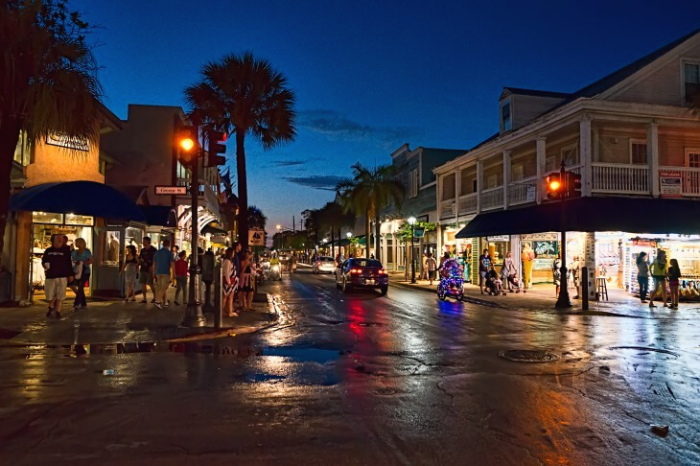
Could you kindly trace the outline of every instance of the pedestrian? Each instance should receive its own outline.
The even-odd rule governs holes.
[[[179,248],[177,245],[173,245],[171,248],[172,253],[173,257],[173,261],[177,261],[179,257]],[[173,266],[172,270],[171,281],[171,285],[176,288],[177,282],[175,272],[175,268]]]
[[[167,290],[170,284],[171,271],[174,263],[169,239],[165,239],[161,248],[154,255],[154,269],[155,275],[154,282],[156,286],[155,302],[155,306],[160,309],[164,306],[168,306],[169,304],[166,298]]]
[[[187,297],[188,289],[187,291],[188,279],[188,264],[186,260],[186,251],[184,251],[179,252],[173,268],[176,279],[176,288],[174,300],[174,305],[179,305],[178,298],[181,291],[182,293],[183,303],[188,303]]]
[[[233,263],[233,258],[235,254],[235,251],[233,247],[229,247],[225,251],[222,263],[222,279],[223,301],[222,306],[224,311],[228,317],[237,317],[238,313],[233,310],[233,302],[237,286],[237,272]]]
[[[487,286],[487,280],[488,274],[492,266],[492,262],[489,253],[488,249],[484,249],[483,254],[479,256],[479,277],[480,275],[479,284],[481,294],[484,294],[484,287]]]
[[[638,256],[636,261],[637,271],[637,279],[639,286],[639,290],[641,303],[647,303],[647,296],[649,284],[649,265],[646,252],[641,252]]]
[[[653,304],[657,294],[661,294],[663,301],[663,307],[668,307],[667,302],[667,297],[666,282],[668,274],[668,269],[666,255],[665,251],[659,250],[657,257],[651,265],[650,269],[654,282],[654,288],[650,296],[649,307],[652,308],[657,307]]]
[[[678,260],[674,258],[670,260],[670,266],[668,269],[668,275],[669,285],[671,293],[671,309],[678,309],[679,299],[679,293],[680,279],[682,276],[679,265]]]
[[[154,297],[151,302],[155,304],[155,296],[154,279],[153,275],[154,269],[154,256],[156,252],[156,248],[152,246],[150,237],[144,237],[143,242],[143,247],[139,254],[139,263],[140,267],[139,274],[139,283],[141,284],[143,297],[141,303],[148,303],[147,295],[148,287],[150,287]]]
[[[561,266],[562,262],[560,253],[558,253],[552,264],[553,281],[555,286],[555,296],[558,298],[560,292],[561,284]]]
[[[62,302],[65,298],[67,285],[73,278],[73,269],[70,248],[64,244],[64,239],[63,235],[54,234],[52,238],[52,246],[46,249],[42,257],[42,265],[45,271],[45,289],[46,297],[49,303],[49,309],[47,313],[47,317],[53,316],[57,318],[61,318],[61,308]]]
[[[244,310],[251,310],[252,302],[254,291],[254,277],[252,271],[252,267],[250,263],[250,253],[246,251],[242,254],[240,265],[242,270],[240,274],[239,283],[240,284],[239,295],[240,307]]]
[[[76,248],[71,253],[71,257],[74,264],[74,279],[73,284],[76,295],[74,303],[74,310],[87,307],[85,292],[85,288],[90,279],[90,266],[93,262],[92,253],[86,246],[86,241],[82,238],[76,238],[75,243]]]
[[[126,287],[125,298],[124,302],[136,301],[135,294],[135,285],[138,278],[138,260],[135,246],[129,245],[127,248],[126,258],[121,270],[124,276]]]
[[[421,258],[421,262],[420,279],[428,279],[429,281],[429,276],[427,264],[428,254],[424,253],[423,253]]]
[[[509,292],[513,292],[513,285],[515,278],[517,274],[517,269],[515,265],[515,262],[512,256],[512,252],[508,251],[506,255],[502,269],[502,275],[507,284],[508,290]]]
[[[436,274],[437,268],[437,262],[433,256],[432,253],[428,253],[426,257],[425,264],[425,268],[427,272],[427,277],[430,283],[430,286],[432,286]]]
[[[571,274],[573,278],[574,287],[576,290],[576,294],[573,299],[580,299],[580,280],[581,264],[581,260],[579,256],[575,256],[572,264],[570,268]]]

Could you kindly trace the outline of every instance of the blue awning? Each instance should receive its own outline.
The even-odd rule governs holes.
[[[29,211],[39,211],[57,213],[71,213],[96,217],[138,221],[142,222],[146,220],[144,213],[136,204],[119,191],[111,187],[100,183],[89,181],[70,181],[72,182],[51,183],[43,184],[24,189],[10,198],[10,210]]]
[[[171,227],[173,228],[177,226],[177,216],[174,210],[169,206],[140,206],[140,207],[144,214],[148,225],[153,226]]]

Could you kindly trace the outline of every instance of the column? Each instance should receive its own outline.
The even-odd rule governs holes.
[[[459,222],[459,201],[460,193],[461,179],[460,172],[461,172],[458,168],[455,172],[455,201],[454,206],[455,222]]]
[[[477,214],[481,213],[481,192],[483,188],[483,162],[479,159],[476,164],[477,172],[477,184],[476,188],[477,198]]]
[[[511,176],[511,158],[510,160],[511,150],[507,150],[503,152],[503,205],[504,209],[507,209],[509,204],[509,187]]]
[[[544,175],[546,160],[546,137],[541,136],[536,139],[536,147],[537,191],[537,204],[541,203],[544,197]]]
[[[442,240],[443,242],[442,226],[439,222],[437,225],[436,232],[437,239],[436,244],[436,260],[439,260],[439,256],[443,255],[442,254],[443,248]]]
[[[589,300],[595,300],[596,288],[595,284],[596,268],[596,254],[595,233],[587,232],[585,235],[584,258],[583,264],[588,268],[588,277],[581,277],[581,280],[588,280]]]
[[[592,152],[592,119],[586,115],[579,121],[580,131],[580,150],[579,150],[582,167],[581,177],[582,185],[582,196],[592,196],[593,177],[592,163],[593,161]]]
[[[650,175],[649,185],[651,189],[652,196],[657,199],[660,195],[659,170],[659,158],[658,135],[658,124],[656,121],[652,121],[647,127],[647,156],[649,168],[649,177]]]
[[[436,200],[437,216],[437,220],[438,224],[441,220],[442,212],[442,193],[443,175],[436,175],[436,193],[437,198]]]

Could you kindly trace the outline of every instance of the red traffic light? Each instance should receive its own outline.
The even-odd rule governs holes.
[[[546,190],[548,199],[558,199],[563,195],[565,187],[560,175],[556,173],[546,176]]]

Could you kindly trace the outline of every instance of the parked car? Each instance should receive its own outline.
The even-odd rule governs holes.
[[[316,259],[312,265],[312,273],[334,273],[336,269],[336,265],[335,260],[331,257],[325,256],[321,256]]]
[[[345,261],[338,266],[335,271],[335,275],[336,287],[346,292],[354,288],[368,288],[379,289],[382,295],[386,294],[388,290],[388,276],[387,272],[379,261],[371,259],[357,258],[353,258]]]

